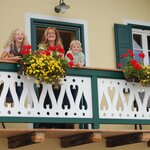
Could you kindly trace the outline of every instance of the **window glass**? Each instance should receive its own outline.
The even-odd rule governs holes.
[[[142,41],[142,35],[140,34],[135,34],[134,32],[133,37],[133,51],[135,55],[134,58],[135,59],[139,62],[142,62],[144,60],[142,59],[138,56],[139,54],[139,53],[143,52],[143,51],[142,47],[143,49]]]
[[[148,49],[149,51],[150,49],[150,36],[147,36]]]
[[[60,30],[59,31],[63,46],[64,46],[65,52],[67,52],[69,48],[70,44],[71,41],[77,39],[75,40],[79,40],[82,44],[83,53],[85,53],[85,58],[86,60],[86,55],[84,32],[84,25],[79,23],[62,22],[51,20],[45,20],[32,18],[31,21],[31,41],[32,47],[33,49],[37,49],[38,44],[41,42],[43,35],[44,32],[47,27],[54,27],[58,29],[56,30]]]
[[[142,36],[139,34],[133,34],[133,45],[134,49],[139,50],[143,48],[142,43]]]
[[[150,64],[150,51],[148,51],[148,64]]]
[[[134,50],[134,55],[135,53],[134,59],[135,59],[139,62],[143,62],[143,59],[138,56],[141,52],[144,52],[139,50]]]
[[[65,51],[68,51],[70,44],[71,41],[76,39],[76,32],[74,31],[61,30],[59,29],[60,36],[64,47]],[[42,27],[44,28],[40,27],[38,27],[37,26],[36,31],[37,36],[36,37],[37,45],[40,43],[44,34],[44,32],[46,28]]]

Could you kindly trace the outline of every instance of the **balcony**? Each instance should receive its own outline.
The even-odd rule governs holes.
[[[81,132],[90,132],[94,131],[98,132],[101,128],[101,124],[150,124],[150,105],[149,98],[150,96],[149,87],[141,87],[139,83],[131,82],[127,82],[124,78],[122,71],[118,70],[103,69],[93,68],[71,68],[67,70],[67,74],[66,78],[62,79],[63,84],[62,84],[60,89],[56,90],[51,85],[44,83],[40,84],[36,84],[34,78],[28,78],[24,75],[17,75],[18,64],[14,63],[8,63],[0,62],[0,81],[1,85],[0,98],[0,122],[28,123],[39,123],[43,122],[48,123],[57,123],[80,124],[83,129],[87,124],[89,128]],[[12,98],[12,101],[7,100],[8,92],[9,91]],[[21,89],[19,93],[17,89]],[[80,132],[80,130],[76,130],[76,132]]]

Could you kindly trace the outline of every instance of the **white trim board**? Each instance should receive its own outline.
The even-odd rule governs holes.
[[[134,24],[146,26],[150,26],[150,22],[149,22],[138,20],[127,19],[123,19],[123,24],[127,25],[128,24]]]

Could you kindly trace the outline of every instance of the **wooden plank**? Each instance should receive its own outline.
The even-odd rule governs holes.
[[[135,133],[144,133],[145,136],[150,133],[150,130],[109,130],[93,129],[11,129],[7,128],[5,129],[0,129],[0,138],[6,138],[18,135],[34,132],[44,132],[47,139],[48,138],[59,138],[63,137],[68,136],[85,133],[97,132],[102,133],[102,138],[110,137],[115,136],[128,134]]]
[[[35,132],[44,132],[47,139],[48,138],[58,138],[66,136],[68,136],[76,134],[87,133],[95,131],[99,131],[100,130],[84,129],[85,130],[81,129],[9,129],[5,128],[7,129],[0,129],[0,138],[6,138],[14,136],[28,133]]]
[[[144,142],[148,142],[150,139],[150,133],[142,133],[141,141],[142,140]]]
[[[149,141],[150,139],[150,133],[145,133],[139,132],[141,133],[134,133],[122,135],[107,137],[106,138],[106,146],[108,147],[112,147],[124,145],[136,143]]]
[[[91,129],[51,129],[9,129],[5,128],[7,129],[0,129],[0,138],[4,138],[13,139],[8,141],[13,143],[13,146],[17,140],[13,142],[14,136],[15,137],[21,135],[21,136],[26,135],[30,135],[28,137],[33,143],[42,142],[44,141],[44,138],[61,138],[61,143],[65,137],[72,137],[77,136],[76,138],[79,136],[76,135],[83,135],[77,139],[75,139],[79,142],[78,145],[89,143],[91,142],[91,143],[100,141],[101,138],[108,138],[106,139],[107,143],[108,141],[110,142],[109,138],[115,139],[115,137],[120,137],[115,141],[116,140],[112,141],[115,143],[115,142],[120,140],[121,142],[120,136],[123,136],[123,141],[125,138],[131,140],[132,142],[125,143],[128,144],[137,143],[138,141],[139,140],[136,140],[136,142],[130,138],[130,135],[134,134],[138,134],[138,136],[133,136],[134,139],[140,139],[139,142],[144,142],[148,141],[146,145],[150,146],[150,141],[149,143],[150,135],[150,130],[109,130]],[[38,140],[37,136],[35,139],[33,133],[43,133],[45,137],[40,141],[40,137]],[[88,138],[88,141],[83,141],[87,138],[86,134],[89,135],[91,134],[91,137],[93,132],[93,138],[89,139],[91,138]],[[26,138],[23,139],[27,141],[28,140],[26,136]],[[25,145],[30,145],[28,144],[24,144]],[[119,144],[122,145],[126,145],[124,144]],[[78,140],[81,140],[81,144],[80,141]],[[22,145],[23,147],[23,143]],[[118,144],[117,146],[119,146]],[[21,147],[20,145],[19,147]],[[127,135],[129,136],[126,136]],[[31,138],[32,137],[34,138]],[[77,143],[76,144],[77,146]],[[114,145],[115,147],[115,144]]]
[[[150,147],[150,139],[147,143],[147,147]]]
[[[38,143],[44,142],[45,137],[45,133],[43,132],[30,132],[32,133],[28,133],[14,136],[8,138],[8,148],[16,148],[24,146],[33,144]]]
[[[95,132],[91,133],[93,132],[89,133],[84,133],[70,136],[62,137],[61,140],[61,147],[64,148],[71,147],[79,145],[91,143],[98,142],[102,139],[102,137],[101,133]]]
[[[143,133],[143,141],[147,141],[147,147],[150,147],[150,133]]]

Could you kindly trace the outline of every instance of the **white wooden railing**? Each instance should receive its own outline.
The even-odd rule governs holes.
[[[98,79],[98,88],[99,106],[99,114],[100,118],[112,118],[117,119],[115,118],[124,119],[150,119],[150,87],[143,87],[138,83],[130,82],[126,82],[126,80],[108,79]]]
[[[34,78],[28,78],[24,75],[19,75],[15,72],[4,71],[4,69],[0,71],[0,122],[46,122],[73,123],[94,124],[93,128],[98,128],[99,124],[106,123],[112,124],[117,123],[121,124],[123,119],[123,123],[128,123],[133,122],[136,124],[140,124],[141,121],[146,124],[150,124],[150,113],[149,109],[150,105],[150,87],[143,87],[138,83],[130,82],[126,82],[121,71],[115,70],[98,69],[86,68],[73,68],[68,71],[66,78],[62,79],[62,84],[59,90],[53,89],[52,85],[44,83],[36,84]],[[11,94],[12,100],[8,99]]]
[[[1,87],[0,104],[0,116],[9,116],[14,117],[12,116],[25,117],[54,117],[61,118],[59,117],[72,118],[92,118],[92,109],[91,86],[91,82],[90,78],[84,77],[79,77],[71,76],[73,77],[68,76],[64,79],[62,79],[62,85],[60,89],[61,90],[53,90],[52,85],[43,83],[41,84],[36,84],[34,79],[32,78],[28,78],[24,75],[25,76],[18,76],[17,73],[5,72],[0,72]],[[7,94],[9,90],[9,88],[12,96],[12,100],[7,100]],[[16,87],[19,89],[21,94],[20,99],[18,98]],[[83,101],[83,97],[85,98],[87,106],[86,109],[84,105],[82,105]],[[21,82],[23,87],[21,89]],[[46,99],[46,97],[47,93],[48,95]],[[57,92],[57,95],[54,93]],[[38,93],[40,93],[39,97]]]

